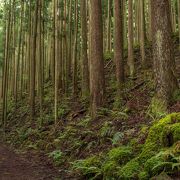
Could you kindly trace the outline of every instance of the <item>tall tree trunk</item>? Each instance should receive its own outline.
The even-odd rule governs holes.
[[[78,30],[78,0],[75,0],[75,16],[74,14],[75,18],[75,24],[74,37],[73,52],[73,94],[74,96],[77,95],[77,88],[78,90],[77,83],[77,49],[78,51],[77,46]]]
[[[34,17],[33,30],[33,36],[32,47],[32,51],[31,68],[31,80],[30,84],[31,82],[30,90],[31,88],[30,93],[30,97],[31,113],[31,120],[33,120],[35,115],[35,85],[36,77],[35,79],[36,69],[36,47],[37,31],[37,26],[38,10],[38,2],[37,0],[35,7]]]
[[[8,84],[8,78],[9,72],[8,74],[9,62],[8,60],[9,56],[9,47],[10,37],[11,15],[11,0],[9,2],[9,4],[6,4],[7,17],[7,20],[4,22],[6,23],[5,28],[5,35],[4,58],[3,71],[2,94],[2,121],[4,132],[5,132],[7,117],[7,106]],[[9,7],[8,9],[7,7],[8,5]]]
[[[103,34],[102,15],[102,11],[101,0],[90,0],[91,5],[90,10],[91,18],[90,22],[91,26],[91,35],[90,60],[90,85],[91,105],[91,113],[93,117],[95,117],[97,113],[98,108],[102,106],[103,106],[104,100],[105,81],[104,78],[104,71],[103,52]]]
[[[178,0],[178,22],[179,36],[179,47],[180,45],[180,1]]]
[[[145,26],[144,11],[144,0],[140,0],[140,47],[141,57],[142,67],[145,67],[146,64],[145,59]]]
[[[121,96],[123,81],[124,83],[124,71],[123,54],[123,9],[122,4],[123,6],[122,0],[114,0],[114,58],[116,66],[116,74],[117,84],[118,92],[118,96]]]
[[[133,45],[133,2],[134,1],[130,0],[128,2],[128,63],[130,71],[130,76],[134,76],[135,66],[134,68],[135,64],[134,66],[134,60]]]
[[[170,101],[172,100],[173,94],[178,88],[177,80],[175,76],[175,59],[173,49],[173,44],[171,36],[172,31],[171,30],[170,9],[168,0],[151,0],[152,16],[152,22],[153,44],[153,56],[154,68],[156,87],[156,95],[154,99],[153,104],[154,105],[158,105],[153,107],[157,108],[154,110],[157,111],[160,109],[160,111],[166,111],[166,109]]]
[[[110,52],[111,50],[111,10],[112,0],[108,0],[108,9],[107,14],[108,12],[107,23],[107,45],[106,43],[107,46],[106,51]]]
[[[86,98],[89,93],[89,71],[88,64],[87,47],[87,13],[86,9],[87,5],[86,6],[87,1],[85,0],[81,0],[81,31],[82,42],[81,53],[82,72],[82,96]]]

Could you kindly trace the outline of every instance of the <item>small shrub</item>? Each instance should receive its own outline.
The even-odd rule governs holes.
[[[63,152],[59,150],[56,150],[54,151],[50,153],[49,152],[49,157],[52,158],[56,165],[60,165],[63,161],[63,156],[64,158]]]

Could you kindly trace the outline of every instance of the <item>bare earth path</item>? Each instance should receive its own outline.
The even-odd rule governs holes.
[[[20,155],[16,153],[5,145],[2,145],[2,142],[0,145],[0,180],[51,180],[56,179],[60,180],[61,178],[59,175],[58,171],[54,168],[53,167],[51,163],[44,159],[44,157],[35,157],[30,154],[28,155]]]

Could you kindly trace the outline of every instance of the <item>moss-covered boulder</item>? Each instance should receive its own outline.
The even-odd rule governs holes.
[[[124,166],[119,169],[118,173],[118,177],[121,179],[147,179],[154,176],[159,175],[162,171],[172,174],[178,171],[178,168],[180,168],[180,164],[179,160],[180,156],[180,144],[179,146],[180,138],[180,113],[173,113],[160,120],[155,122],[150,129],[149,132],[148,136],[140,154],[135,157],[135,158],[131,160]]]
[[[148,136],[142,150],[142,152],[139,157],[140,160],[144,162],[145,161],[150,158],[154,155],[158,153],[162,148],[170,147],[176,142],[179,140],[180,140],[180,113],[173,113],[158,121],[154,123],[154,125],[150,128]]]

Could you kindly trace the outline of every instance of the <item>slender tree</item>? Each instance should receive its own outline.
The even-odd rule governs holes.
[[[87,12],[86,8],[87,4],[86,6],[87,1],[85,0],[81,0],[81,31],[82,42],[81,51],[81,55],[82,71],[82,96],[85,97],[89,94],[89,72],[88,63],[87,46]]]
[[[122,0],[114,0],[114,58],[116,66],[116,73],[117,85],[119,97],[122,91],[122,87],[124,80],[124,71],[123,54],[123,4]]]
[[[90,0],[90,11],[91,17],[90,21],[91,27],[91,37],[90,56],[90,85],[91,105],[91,112],[93,117],[95,117],[97,113],[98,108],[102,106],[103,106],[104,100],[104,91],[105,87],[104,72],[103,52],[103,42],[102,15],[102,11],[101,0]]]
[[[180,1],[178,1],[178,22],[179,36],[179,45],[180,43]]]
[[[38,0],[35,5],[34,19],[33,28],[33,34],[32,49],[32,53],[31,66],[30,77],[31,75],[30,86],[30,98],[31,114],[31,120],[33,120],[35,115],[35,87],[36,75],[35,77],[36,71],[36,48],[37,42],[36,44],[37,36],[37,24],[38,18],[37,20],[38,16]]]
[[[133,2],[134,1],[130,0],[128,2],[128,63],[130,72],[130,76],[133,76],[135,71],[134,59],[133,46]]]

